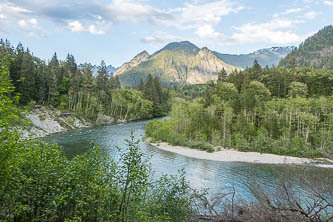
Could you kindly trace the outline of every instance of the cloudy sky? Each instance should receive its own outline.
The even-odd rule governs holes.
[[[88,62],[99,64],[102,59],[108,64],[118,66],[127,61],[143,50],[153,53],[168,43],[174,41],[188,40],[200,47],[206,46],[219,52],[238,54],[251,52],[258,49],[276,46],[297,45],[306,38],[325,26],[332,24],[333,18],[333,0],[192,0],[51,0],[0,0],[0,38],[8,38],[15,46],[20,41],[37,56],[47,60],[56,51],[61,59],[71,52],[79,63]]]

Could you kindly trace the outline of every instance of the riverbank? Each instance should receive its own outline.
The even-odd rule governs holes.
[[[23,120],[24,124],[13,128],[18,130],[23,140],[30,140],[44,137],[58,133],[64,132],[75,129],[92,127],[95,126],[106,125],[118,123],[123,123],[127,121],[121,120],[115,121],[112,117],[104,115],[99,114],[96,121],[90,121],[81,117],[75,113],[63,112],[59,110],[43,106],[39,106],[29,110],[23,112],[21,117],[24,121]]]
[[[83,128],[89,127],[93,125],[91,122],[80,117],[73,113],[65,113],[58,110],[43,106],[39,106],[30,110],[26,110],[22,112],[21,117],[24,123],[14,128],[20,132],[22,140],[30,140],[40,138],[57,133],[63,132],[74,129]]]
[[[152,143],[146,140],[147,143],[159,149],[174,153],[188,157],[199,159],[203,159],[208,160],[226,162],[242,162],[251,163],[274,164],[288,164],[305,165],[312,166],[329,168],[333,168],[333,161],[331,160],[322,158],[318,159],[302,158],[287,156],[283,156],[272,154],[263,154],[256,152],[241,152],[236,150],[230,149],[223,149],[220,151],[209,153],[208,152],[181,146],[173,146],[169,144],[164,142],[158,143]]]

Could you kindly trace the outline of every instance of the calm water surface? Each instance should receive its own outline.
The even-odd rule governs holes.
[[[281,177],[285,178],[297,187],[299,182],[295,178],[301,174],[310,180],[324,180],[333,175],[333,169],[324,169],[312,167],[279,165],[257,164],[253,164],[233,162],[221,162],[195,159],[157,149],[141,141],[140,145],[141,149],[150,160],[153,171],[155,171],[154,178],[158,178],[161,174],[177,174],[178,170],[184,168],[186,172],[186,176],[192,186],[196,188],[208,188],[211,194],[225,191],[229,189],[233,186],[238,194],[243,197],[251,199],[252,196],[249,191],[248,186],[255,183],[261,185],[267,191],[274,190],[275,185],[279,182]],[[144,135],[144,127],[147,121],[139,121],[123,124],[96,127],[92,128],[75,130],[47,137],[45,141],[62,145],[66,154],[70,158],[76,155],[84,153],[90,146],[92,140],[101,146],[104,152],[110,153],[114,158],[118,159],[118,152],[115,146],[124,149],[125,145],[124,140],[129,138],[132,130],[136,139],[141,139]]]

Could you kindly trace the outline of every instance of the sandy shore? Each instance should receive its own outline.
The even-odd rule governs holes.
[[[322,167],[333,168],[333,161],[326,159],[318,159],[302,158],[276,155],[272,154],[263,154],[256,152],[242,152],[234,150],[226,149],[212,153],[207,153],[209,152],[178,146],[173,146],[163,142],[157,144],[147,142],[151,145],[159,149],[175,153],[185,156],[193,158],[209,160],[227,162],[243,162],[252,163],[275,164],[290,164],[309,165],[313,166]],[[331,164],[327,164],[328,161]]]

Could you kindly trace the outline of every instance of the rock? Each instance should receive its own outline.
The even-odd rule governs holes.
[[[85,120],[81,120],[74,115],[76,114],[70,113],[64,113],[67,115],[63,115],[59,110],[52,110],[46,107],[40,107],[42,108],[36,109],[32,112],[28,112],[24,113],[25,118],[27,119],[30,124],[25,127],[17,127],[23,139],[32,139],[44,137],[52,134],[66,131],[70,129],[89,127],[91,124]]]
[[[114,72],[113,76],[116,76],[121,74],[137,66],[143,62],[148,61],[150,57],[150,55],[145,50],[137,55],[129,62],[125,63],[119,68]]]
[[[111,124],[115,121],[114,120],[112,117],[101,114],[98,114],[98,116],[96,122],[97,125],[102,125]]]

